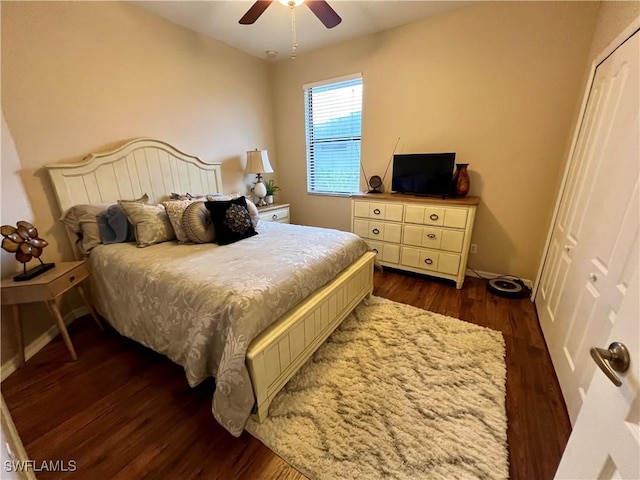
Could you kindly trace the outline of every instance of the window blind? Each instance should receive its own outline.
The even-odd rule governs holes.
[[[308,193],[332,193],[343,194],[357,192],[359,188],[361,148],[362,89],[362,76],[339,79],[304,87],[307,171]]]

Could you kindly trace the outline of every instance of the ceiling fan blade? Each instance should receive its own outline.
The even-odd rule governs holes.
[[[240,24],[247,25],[253,24],[262,14],[273,1],[274,0],[257,0],[239,21]]]
[[[336,26],[341,23],[342,19],[334,10],[325,0],[306,0],[305,3],[308,7],[318,18],[327,28],[332,28]]]

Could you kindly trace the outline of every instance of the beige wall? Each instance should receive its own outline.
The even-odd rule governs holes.
[[[30,217],[50,246],[45,251],[45,260],[55,262],[72,258],[65,234],[57,219],[60,215],[43,164],[78,161],[88,153],[114,147],[127,140],[138,137],[159,138],[207,162],[222,162],[225,191],[245,191],[252,178],[242,174],[246,149],[269,148],[277,171],[269,70],[265,62],[226,45],[177,26],[131,4],[111,2],[1,2],[2,108],[8,129],[2,131],[3,147],[9,130],[15,145],[14,154],[7,158],[23,185],[13,185],[15,174],[2,178],[2,218],[9,217]],[[6,202],[4,192],[15,192],[16,202]],[[3,324],[3,350],[8,349],[6,329]],[[43,308],[40,317],[49,325],[48,313]]]
[[[282,198],[291,202],[294,222],[350,230],[350,200],[343,198],[307,195],[302,84],[362,71],[364,83],[362,161],[368,175],[384,173],[396,140],[400,136],[399,152],[457,151],[457,161],[471,164],[471,195],[482,196],[472,242],[478,244],[478,253],[470,257],[471,268],[534,279],[554,201],[554,191],[562,166],[564,149],[576,106],[581,99],[580,87],[599,5],[591,2],[484,2],[382,33],[345,43],[274,64],[277,144],[282,187]],[[389,188],[391,173],[384,182]]]
[[[2,187],[0,191],[2,210],[0,214],[0,225],[15,225],[19,220],[33,221],[33,213],[25,192],[19,173],[21,169],[20,163],[12,137],[3,114],[1,126],[1,176]],[[2,307],[0,327],[1,327],[0,337],[2,340],[0,350],[2,363],[17,353],[15,347],[15,334],[13,330],[12,323],[8,321],[10,313],[10,308]],[[24,310],[25,315],[31,314],[31,321],[24,323],[24,335],[27,341],[31,341],[48,328],[50,322],[43,321],[42,316],[32,309],[30,311]],[[21,264],[17,262],[14,255],[0,249],[1,277],[11,276],[20,271]]]
[[[2,186],[0,200],[3,207],[0,213],[0,224],[5,225],[14,225],[20,220],[33,221],[33,213],[30,205],[27,200],[26,193],[19,174],[21,167],[19,158],[10,131],[2,114],[1,129],[1,176]],[[0,249],[1,269],[1,274],[3,278],[20,271],[20,265],[15,259],[15,255]]]
[[[640,1],[634,0],[628,1],[610,1],[602,2],[589,55],[589,62],[595,60],[598,55],[614,41],[618,35],[636,19],[640,16]]]

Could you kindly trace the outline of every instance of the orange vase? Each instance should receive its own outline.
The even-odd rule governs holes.
[[[456,197],[463,197],[467,195],[469,191],[470,187],[470,181],[468,171],[468,163],[461,163],[456,165],[456,170],[453,177],[452,186]]]

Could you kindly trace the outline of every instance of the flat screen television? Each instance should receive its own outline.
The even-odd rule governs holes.
[[[398,193],[412,194],[423,196],[436,196],[445,197],[450,195],[451,184],[455,165],[455,152],[451,153],[428,153],[406,154],[395,154],[393,158],[392,190]]]

